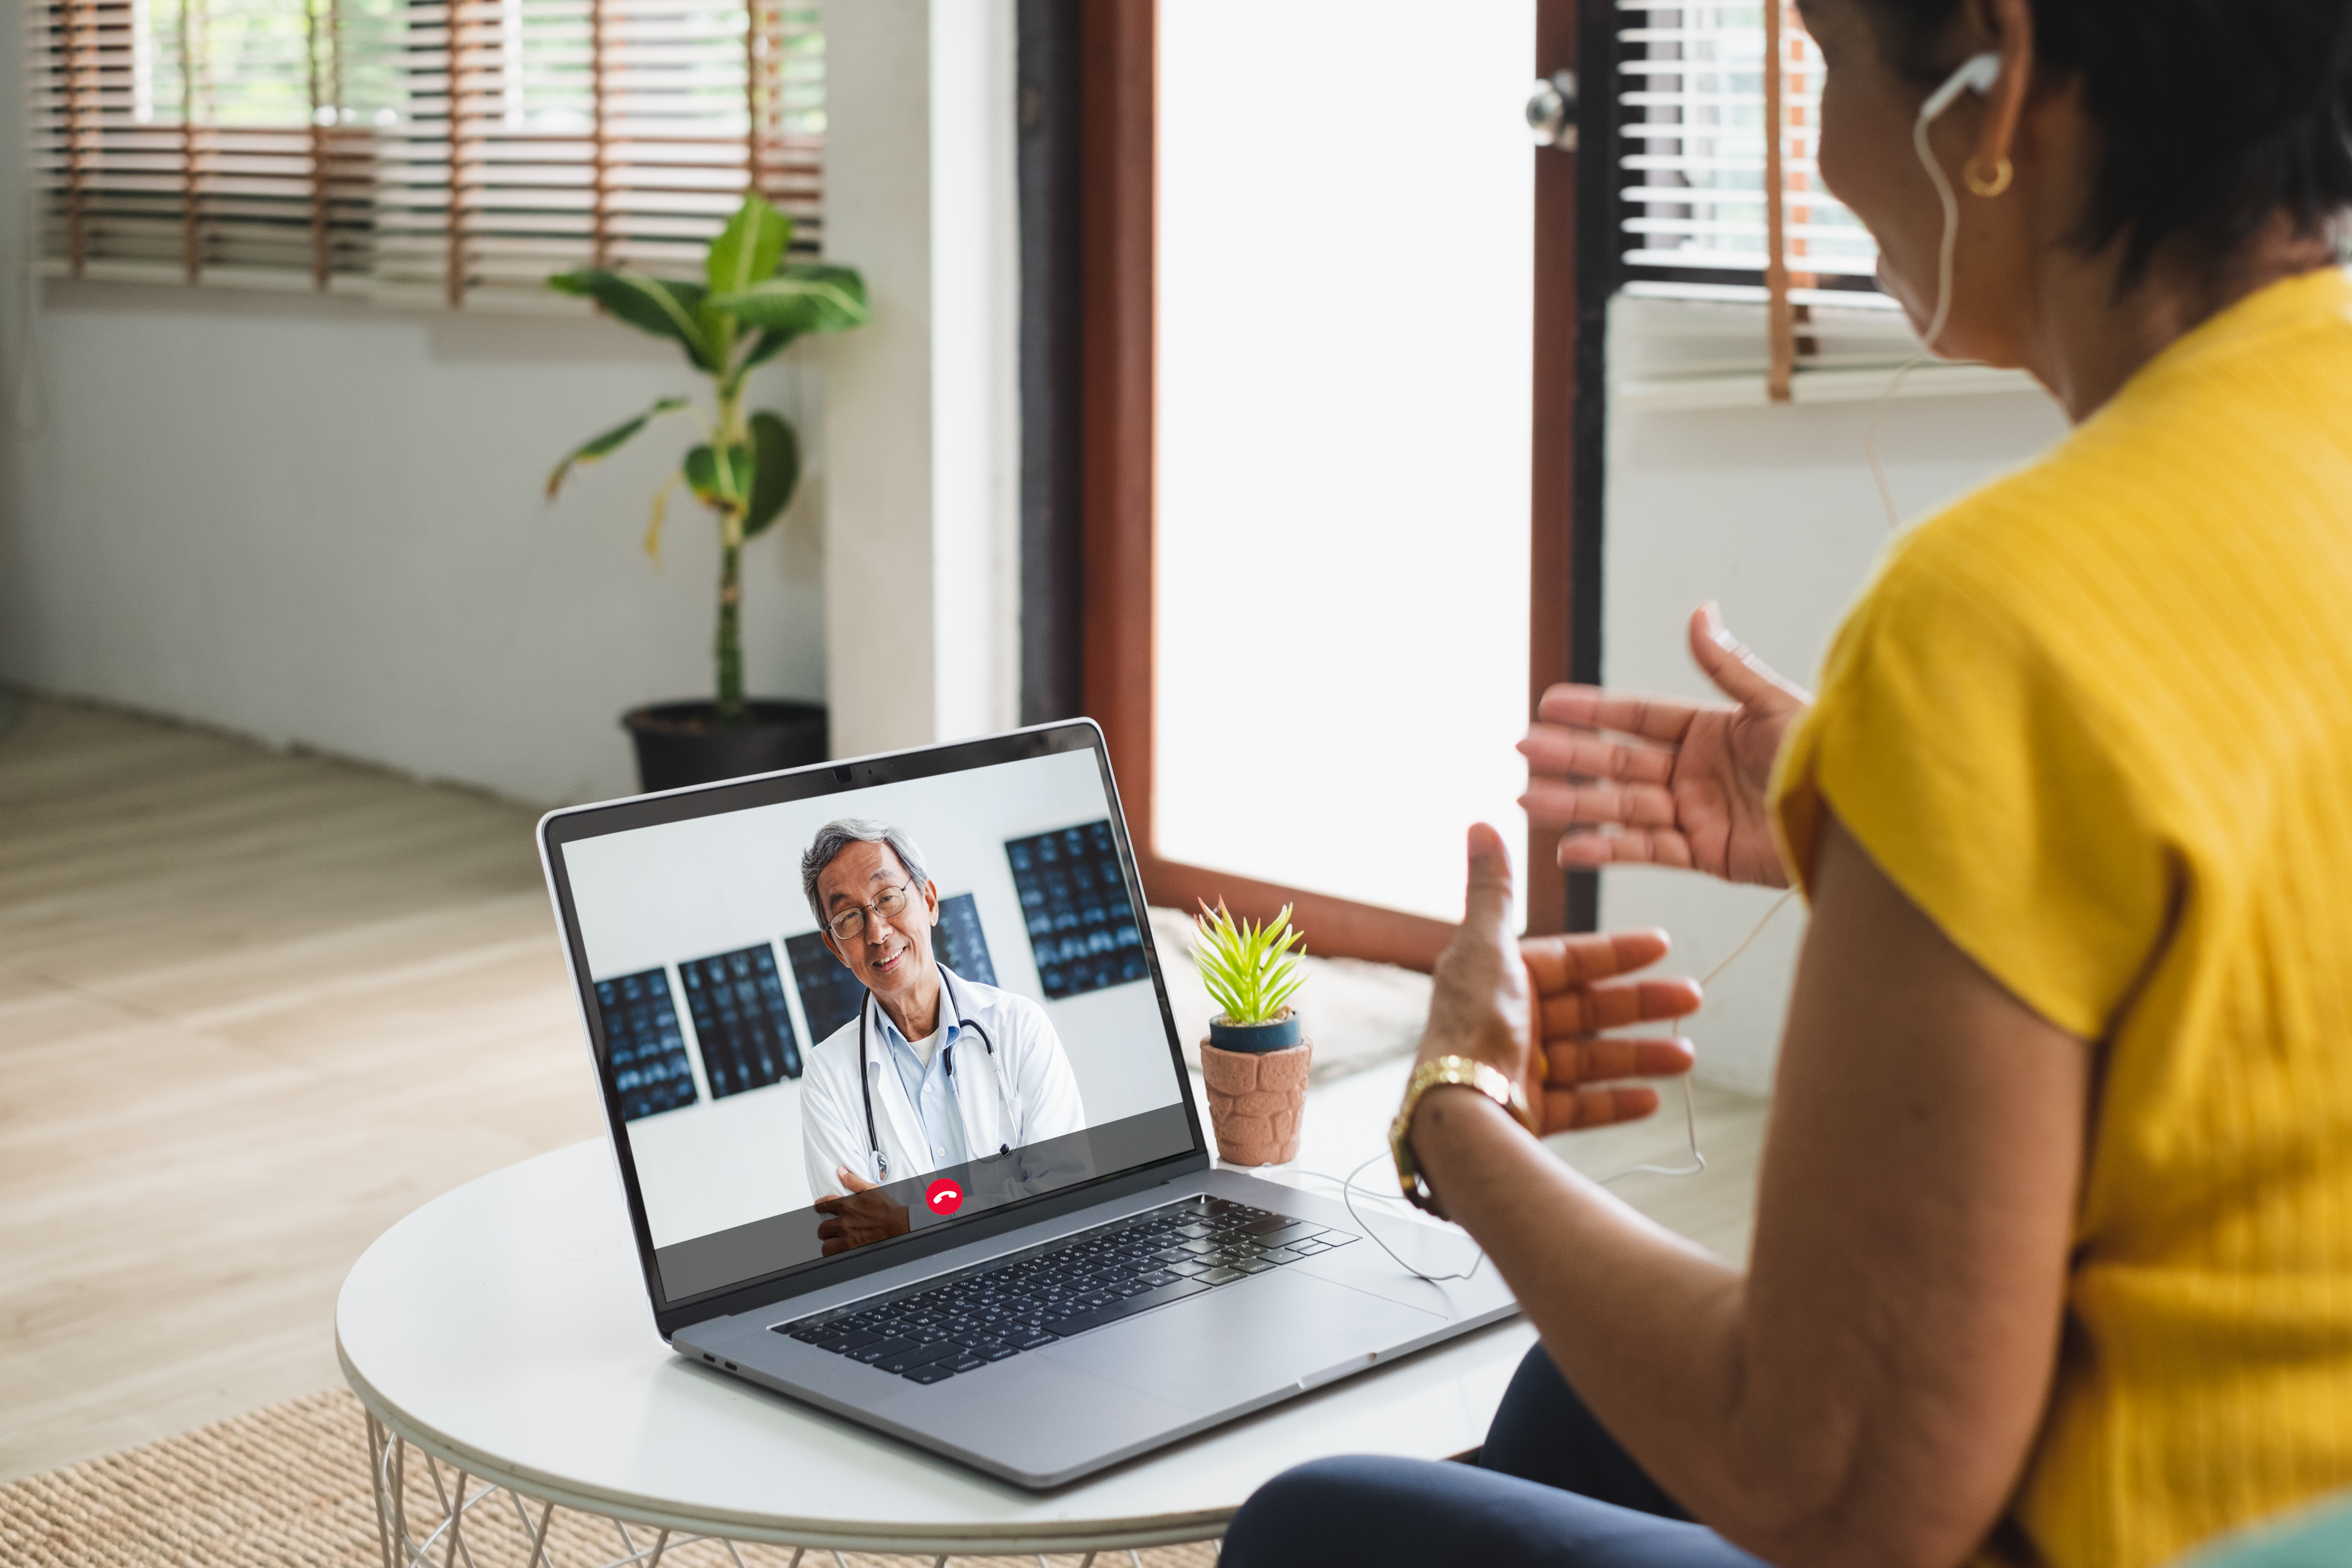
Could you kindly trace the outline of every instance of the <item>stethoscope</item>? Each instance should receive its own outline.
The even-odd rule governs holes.
[[[982,1039],[998,1088],[1003,1122],[1012,1125],[1016,1141],[1019,1134],[1019,1118],[1002,1062],[986,1030],[967,1016],[954,993],[954,977],[943,966],[940,966],[943,994],[955,1009],[954,1027],[977,1034]],[[870,989],[861,1002],[858,1012],[859,1076],[870,1150],[875,1159],[879,1180],[888,1181],[888,1161],[879,1145],[871,1092],[872,1072],[868,1058],[867,1015],[875,1001]],[[954,1079],[953,1043],[943,1045],[943,1068],[951,1084]],[[1000,1143],[1000,1154],[1010,1154],[1010,1142]]]

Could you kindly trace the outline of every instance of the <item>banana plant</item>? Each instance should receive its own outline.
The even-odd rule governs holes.
[[[551,276],[550,287],[593,300],[613,318],[678,345],[693,368],[709,379],[713,407],[703,411],[704,433],[655,494],[644,548],[657,563],[668,502],[680,483],[717,517],[722,547],[715,652],[718,723],[733,728],[747,721],[740,649],[740,557],[743,545],[770,528],[790,502],[801,475],[800,440],[791,424],[771,409],[743,413],[744,386],[749,372],[780,354],[801,336],[856,328],[870,316],[865,286],[857,271],[838,266],[786,262],[791,220],[752,191],[707,251],[704,284],[658,279],[630,268],[583,268]],[[611,455],[656,422],[696,406],[689,397],[670,396],[571,451],[550,475],[545,491],[551,501],[573,469]]]

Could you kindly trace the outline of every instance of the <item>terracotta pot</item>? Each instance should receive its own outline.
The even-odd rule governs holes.
[[[1200,1054],[1210,1105],[1212,1124],[1222,1159],[1233,1164],[1254,1166],[1288,1163],[1298,1156],[1305,1096],[1313,1048],[1311,1039],[1273,1051],[1244,1052],[1222,1049],[1212,1040],[1202,1041]]]

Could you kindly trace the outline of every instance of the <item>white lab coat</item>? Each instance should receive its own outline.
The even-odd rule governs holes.
[[[982,1039],[967,1026],[955,1043],[953,1083],[967,1152],[972,1160],[993,1154],[1004,1144],[1027,1145],[1085,1129],[1085,1110],[1066,1051],[1041,1005],[1025,996],[958,977],[943,966],[940,1024],[977,1023],[995,1046],[992,1063]],[[802,1085],[804,1155],[813,1199],[845,1192],[835,1171],[841,1165],[874,1183],[884,1180],[868,1134],[859,1082],[859,1026],[855,1017],[815,1047]],[[865,1073],[872,1096],[875,1137],[887,1161],[887,1180],[896,1182],[936,1169],[938,1163],[880,1035],[885,1021],[878,1004],[869,998],[860,1009],[867,1026]]]

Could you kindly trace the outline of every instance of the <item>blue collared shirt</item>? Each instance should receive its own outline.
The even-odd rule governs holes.
[[[874,1005],[886,1054],[894,1065],[928,1141],[934,1168],[965,1163],[969,1157],[953,1077],[948,1072],[949,1051],[961,1036],[961,1026],[952,1020],[943,988],[940,1009],[942,1028],[927,1068],[883,1008]]]

